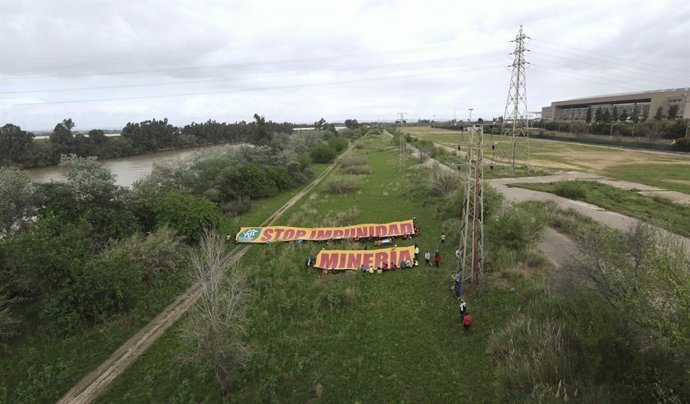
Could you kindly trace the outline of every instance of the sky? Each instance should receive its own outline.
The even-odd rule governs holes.
[[[553,101],[590,96],[690,86],[690,2],[686,0],[582,0],[575,2],[547,0],[508,1],[420,0],[281,0],[0,0],[0,124],[11,122],[27,130],[49,130],[65,118],[72,118],[78,130],[122,128],[126,123],[166,117],[175,125],[212,120],[229,122],[250,121],[255,112],[273,121],[313,122],[322,117],[333,123],[352,117],[361,121],[394,121],[402,111],[407,122],[422,119],[447,120],[472,118],[490,119],[504,114],[511,76],[515,38],[522,24],[526,36],[526,79],[528,111],[539,111]]]

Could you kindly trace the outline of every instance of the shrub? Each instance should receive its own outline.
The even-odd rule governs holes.
[[[489,238],[495,247],[501,246],[517,252],[522,255],[540,239],[546,221],[544,217],[532,215],[529,211],[520,205],[516,205],[508,208],[494,216],[488,229],[489,234]]]
[[[678,139],[672,144],[671,149],[675,151],[679,151],[690,152],[690,138],[681,138],[683,139]]]
[[[442,168],[442,166],[435,164],[432,170],[431,176],[432,190],[436,195],[444,197],[450,197],[458,188],[460,184],[460,177],[457,172]]]
[[[216,205],[207,199],[196,197],[191,195],[174,192],[170,192],[157,197],[152,202],[152,209],[156,215],[157,228],[164,225],[169,226],[185,238],[188,242],[198,242],[206,229],[216,228],[220,222],[221,216]]]
[[[311,151],[310,155],[312,159],[315,163],[330,163],[335,159],[336,155],[336,150],[328,144],[320,144]]]
[[[361,188],[360,182],[357,178],[350,176],[339,176],[331,179],[326,183],[326,188],[327,192],[334,194],[342,194],[354,192]]]
[[[221,207],[222,212],[227,215],[232,217],[240,215],[250,211],[252,204],[251,200],[245,197],[241,197],[237,199],[229,202],[224,203]]]
[[[350,153],[343,158],[341,162],[341,166],[346,173],[356,175],[367,175],[371,173],[371,169],[365,156],[360,156],[354,155]]]
[[[343,137],[338,136],[333,138],[329,141],[329,145],[336,151],[336,153],[340,152],[346,149],[348,145],[348,141]]]
[[[563,181],[557,183],[554,192],[557,195],[565,198],[577,200],[582,200],[586,198],[586,182],[580,181]]]

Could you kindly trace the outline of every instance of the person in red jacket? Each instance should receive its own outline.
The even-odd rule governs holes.
[[[469,331],[473,321],[473,318],[469,313],[465,315],[463,319],[463,324],[465,332]]]
[[[441,260],[441,255],[438,249],[437,251],[436,249],[434,258],[435,264],[435,266],[438,268],[440,264]]]

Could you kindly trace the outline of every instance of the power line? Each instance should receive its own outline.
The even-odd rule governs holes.
[[[173,85],[196,84],[208,82],[229,81],[237,80],[233,78],[228,79],[206,78],[205,79],[150,83],[121,84],[102,86],[95,86],[56,88],[28,90],[14,90],[0,91],[0,94],[24,94],[75,91],[79,91],[128,88],[145,87],[152,87]],[[476,60],[483,55],[471,55],[463,58],[444,58],[414,62],[396,63],[362,66],[338,66],[333,69],[334,72],[361,71],[387,69],[399,67],[433,66],[435,63],[442,64],[448,62],[455,62],[448,67],[454,67],[458,63],[470,60]],[[285,76],[286,71],[278,71],[273,73],[253,74],[250,77],[254,78],[261,77]],[[502,54],[496,53],[494,54],[485,54],[489,57],[501,56]],[[245,80],[249,76],[242,76]],[[462,67],[467,65],[463,62]],[[483,68],[486,66],[476,67]]]
[[[384,76],[372,77],[348,80],[343,80],[327,82],[307,83],[284,85],[275,85],[256,87],[251,87],[238,90],[201,91],[170,94],[166,94],[135,96],[119,97],[96,98],[69,100],[44,101],[17,103],[12,103],[12,106],[24,106],[54,104],[89,103],[112,101],[119,101],[143,99],[170,98],[189,96],[193,96],[219,94],[236,94],[255,91],[288,89],[324,86],[337,86],[355,83],[375,81],[380,81],[390,79],[399,79],[418,76],[428,76],[428,71],[411,74],[390,76]],[[472,70],[485,70],[489,68],[504,68],[494,66],[492,67],[480,67]],[[444,70],[469,70],[462,68],[454,68],[452,69],[441,69]]]
[[[607,58],[617,59],[622,60],[628,63],[643,64],[653,67],[658,68],[677,70],[685,73],[686,69],[684,68],[669,66],[654,64],[637,60],[630,59],[617,56],[609,54],[605,54],[591,51],[557,43],[533,37],[530,39],[537,41],[542,42],[560,47],[568,48],[580,52],[587,53]]]

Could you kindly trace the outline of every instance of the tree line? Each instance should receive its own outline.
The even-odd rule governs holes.
[[[207,145],[250,141],[259,123],[256,115],[254,122],[227,123],[210,120],[203,123],[192,123],[180,128],[169,123],[167,118],[147,120],[137,123],[129,122],[123,127],[120,136],[107,136],[103,130],[97,129],[84,133],[75,130],[76,125],[70,117],[57,124],[47,139],[37,139],[34,133],[23,130],[19,126],[9,123],[0,128],[0,166],[10,165],[25,168],[55,165],[59,163],[61,155],[95,156],[100,159],[122,157],[164,150]],[[288,122],[281,123],[261,121],[260,126],[268,133],[277,132],[291,134],[294,126]]]
[[[313,176],[312,162],[331,162],[348,144],[347,136],[360,136],[364,129],[343,134],[327,131],[288,134],[273,132],[276,127],[258,115],[245,138],[254,145],[228,147],[207,152],[184,161],[155,166],[151,174],[129,188],[118,186],[112,173],[92,156],[62,155],[60,165],[65,172],[66,181],[33,184],[26,172],[14,167],[0,167],[0,347],[38,327],[43,331],[58,336],[71,335],[122,315],[160,306],[189,282],[184,270],[188,257],[187,250],[197,245],[209,229],[217,229],[224,233],[231,233],[229,218],[248,211],[255,200],[271,196],[305,183]],[[167,144],[171,126],[164,121],[128,125],[123,133],[122,139],[131,139],[140,130],[160,130],[159,136],[137,142],[144,150]],[[218,129],[216,138],[226,140],[225,124],[187,125],[184,131],[212,127]],[[60,130],[69,131],[68,124]]]

